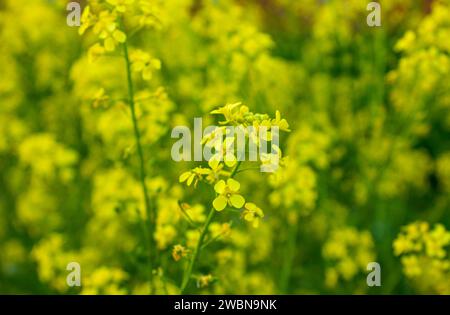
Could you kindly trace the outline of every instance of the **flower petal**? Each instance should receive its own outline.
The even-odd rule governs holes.
[[[187,184],[189,187],[192,183],[195,177],[195,175],[193,172],[188,179],[187,182]]]
[[[106,38],[108,39],[105,39],[104,44],[105,50],[110,52],[113,51],[114,51],[115,47],[115,43],[114,39],[110,38]]]
[[[244,216],[244,220],[248,221],[250,222],[254,220],[255,218],[254,214],[251,212],[247,212]]]
[[[232,206],[236,208],[243,208],[241,207],[245,204],[245,200],[244,197],[238,194],[235,194],[231,196],[229,200]]]
[[[240,187],[240,183],[237,181],[231,178],[230,177],[227,181],[227,184],[231,191],[235,192],[239,191]]]
[[[245,208],[252,211],[255,211],[257,207],[254,203],[248,202],[245,204]]]
[[[218,194],[223,194],[225,191],[226,184],[225,184],[224,180],[221,180],[215,184],[214,189]]]
[[[191,172],[189,171],[182,173],[179,178],[179,182],[181,183],[187,180],[191,174]]]
[[[227,200],[224,196],[220,195],[218,197],[214,199],[213,204],[214,209],[218,210],[216,211],[221,211],[225,208],[227,204]]]
[[[210,159],[208,163],[209,166],[212,170],[216,170],[219,165],[219,160],[213,157],[213,158]]]
[[[229,167],[233,167],[237,162],[236,157],[235,158],[234,154],[230,153],[226,153],[225,159],[224,160],[225,164]]]
[[[113,35],[114,39],[121,43],[124,43],[126,41],[126,37],[125,33],[121,32],[123,31],[115,30],[113,33]]]

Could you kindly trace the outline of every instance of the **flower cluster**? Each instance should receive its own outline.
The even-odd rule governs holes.
[[[104,1],[91,1],[84,9],[81,18],[81,25],[79,29],[79,34],[83,36],[90,28],[97,39],[96,43],[91,46],[89,54],[100,54],[115,51],[118,45],[125,43],[127,36],[123,29],[125,22],[129,22],[132,25],[138,24],[139,28],[147,26],[152,26],[156,24],[149,21],[154,21],[154,14],[158,9],[158,4],[150,5],[144,3],[147,1],[137,0],[108,0]],[[149,16],[153,16],[153,19],[149,19]]]
[[[212,147],[216,148],[216,152],[208,162],[208,168],[199,166],[189,171],[182,173],[179,178],[180,183],[186,182],[189,187],[193,182],[196,188],[199,181],[205,181],[209,184],[214,185],[214,190],[217,195],[212,204],[217,211],[222,211],[228,206],[234,208],[243,209],[245,204],[245,213],[243,216],[246,221],[257,222],[264,216],[262,210],[252,203],[246,204],[245,199],[240,193],[240,183],[236,180],[232,178],[236,173],[241,165],[240,157],[232,153],[236,150],[230,150],[230,146],[234,146],[236,134],[229,136],[226,131],[225,125],[240,127],[248,140],[258,145],[261,140],[268,141],[272,140],[271,128],[276,127],[284,131],[289,131],[289,125],[285,118],[281,118],[280,111],[276,111],[275,118],[270,118],[269,115],[250,112],[248,107],[240,103],[233,103],[224,106],[212,111],[211,114],[222,115],[224,120],[218,122],[223,127],[218,127],[212,132],[203,137],[202,142]],[[276,155],[281,158],[281,151],[279,147],[276,147]],[[260,130],[264,127],[265,132],[261,133]],[[262,159],[262,165],[268,161]],[[251,125],[252,129],[245,129]],[[270,163],[270,156],[268,159]]]
[[[336,288],[340,280],[345,281],[349,281],[354,278],[357,274],[365,272],[368,263],[374,261],[375,257],[374,252],[374,243],[371,234],[366,231],[360,232],[353,228],[343,228],[334,230],[325,244],[322,249],[323,257],[328,261],[330,266],[326,269],[325,279],[326,285],[332,288]]]
[[[382,3],[382,29],[370,28],[365,22],[367,2],[358,0],[299,1],[105,0],[78,1],[83,9],[80,28],[66,26],[66,0],[2,0],[0,6],[0,208],[0,293],[129,294],[186,294],[409,293],[449,293],[449,267],[450,117],[449,1],[390,0]],[[205,162],[174,162],[171,157],[170,129],[187,124],[195,117],[203,117],[206,125],[216,125],[201,136],[201,146],[212,153]],[[377,260],[383,268],[381,288],[366,287],[367,263]],[[68,262],[78,262],[82,270],[82,288],[66,285]],[[270,150],[251,160],[250,147],[267,144]],[[239,132],[250,149],[241,156]],[[405,218],[414,222],[402,228]]]
[[[450,237],[450,232],[446,230],[444,226],[440,224],[435,225],[432,229],[430,225],[424,221],[411,223],[404,227],[393,244],[394,251],[395,255],[400,256],[404,273],[418,288],[424,292],[430,292],[442,294],[448,294],[450,291],[450,259],[449,255]]]

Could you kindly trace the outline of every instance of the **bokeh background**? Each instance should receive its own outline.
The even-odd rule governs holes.
[[[401,294],[450,294],[450,1],[400,0],[381,1],[382,27],[369,27],[366,22],[368,0],[305,0],[171,0],[125,1],[125,5],[138,7],[142,15],[126,16],[127,43],[161,61],[159,71],[156,62],[149,81],[135,78],[136,99],[150,196],[155,203],[157,218],[153,236],[159,257],[153,268],[156,294],[177,294],[187,259],[174,260],[173,249],[176,244],[190,251],[199,233],[190,226],[180,208],[179,200],[196,223],[204,221],[214,195],[210,187],[200,183],[197,188],[179,182],[179,175],[199,163],[175,163],[170,156],[172,127],[179,125],[192,126],[194,117],[203,117],[205,122],[216,123],[210,111],[227,103],[242,102],[253,111],[274,116],[277,109],[289,123],[291,132],[281,134],[282,153],[290,158],[278,178],[255,171],[238,173],[242,194],[262,207],[265,216],[256,229],[234,212],[220,212],[210,230],[212,242],[203,250],[196,265],[188,293],[271,294],[330,294],[334,293]],[[66,25],[66,1],[36,0],[0,0],[0,292],[38,294],[149,294],[146,238],[141,228],[143,200],[133,127],[127,102],[126,68],[120,48],[110,54],[90,48],[98,38],[90,31],[80,37],[78,28]],[[382,287],[367,287],[367,264],[373,260],[382,266]],[[82,269],[82,287],[68,287],[66,264],[79,261]],[[89,1],[93,7],[107,1]],[[147,28],[132,28],[143,23]]]

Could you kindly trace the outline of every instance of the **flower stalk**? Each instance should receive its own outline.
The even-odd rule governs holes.
[[[155,249],[155,243],[153,238],[156,219],[155,209],[152,206],[151,200],[149,196],[146,180],[147,176],[145,168],[145,160],[142,146],[141,135],[139,128],[135,107],[133,82],[132,78],[131,65],[128,49],[127,42],[123,44],[124,55],[126,66],[128,90],[128,98],[136,143],[139,161],[140,175],[140,181],[144,197],[148,226],[148,239],[146,243],[148,254],[149,280],[150,284],[150,293],[153,294],[153,263],[156,256],[154,253]]]
[[[183,294],[186,288],[189,283],[195,263],[203,247],[204,240],[207,232],[210,225],[213,220],[216,210],[212,207],[204,224],[202,228],[201,233],[188,266],[184,274],[182,283],[181,285],[180,294]],[[236,175],[242,161],[238,161],[231,174],[229,178],[232,178]]]

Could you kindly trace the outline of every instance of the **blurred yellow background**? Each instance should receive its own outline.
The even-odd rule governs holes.
[[[342,293],[381,294],[450,294],[450,0],[381,0],[381,27],[367,26],[367,0],[305,0],[99,0],[81,1],[81,27],[67,26],[67,0],[0,0],[0,293],[59,294],[210,294],[319,294]],[[171,129],[180,125],[193,126],[194,117],[203,117],[204,126],[226,120],[227,125],[281,126],[280,149],[283,158],[280,170],[272,174],[260,173],[251,162],[236,163],[176,162],[171,159]],[[368,262],[381,264],[381,287],[369,287],[366,282]],[[78,262],[81,268],[81,287],[71,287],[66,282],[69,262]],[[218,197],[228,206],[217,212]]]

